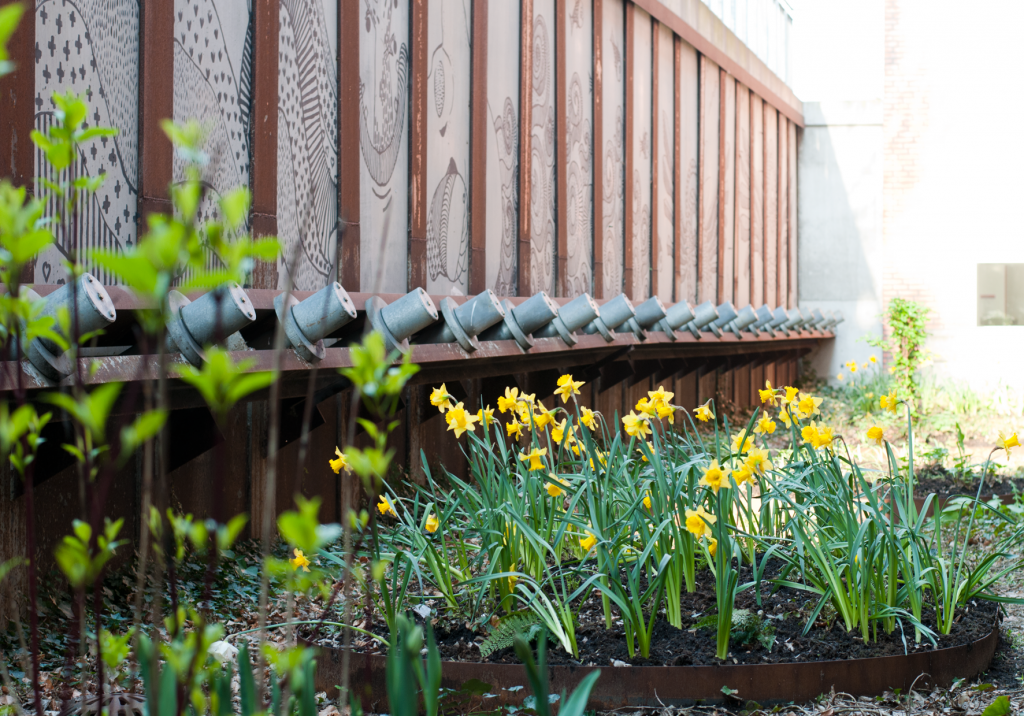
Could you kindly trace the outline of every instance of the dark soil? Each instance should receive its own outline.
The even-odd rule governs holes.
[[[915,474],[916,483],[915,488],[915,497],[923,497],[933,493],[938,496],[957,495],[968,495],[973,496],[977,494],[978,483],[975,479],[967,483],[954,479],[954,474],[942,466],[934,464],[925,467]],[[997,476],[986,478],[986,483],[981,495],[984,500],[994,495],[1002,497],[1024,492],[1024,479],[1015,479],[1008,476]]]
[[[933,648],[925,638],[915,645],[913,628],[906,624],[887,635],[881,627],[868,643],[863,642],[859,632],[847,632],[841,618],[836,616],[827,622],[820,616],[807,635],[802,634],[808,618],[816,603],[809,592],[783,587],[772,593],[772,585],[766,582],[761,587],[762,601],[758,606],[753,587],[737,596],[735,608],[763,614],[766,621],[776,628],[776,640],[770,651],[758,643],[743,644],[732,638],[728,661],[737,664],[803,662],[897,655]],[[606,629],[599,595],[592,594],[580,609],[576,635],[581,658],[577,661],[554,642],[548,648],[548,663],[554,665],[606,665],[619,661],[634,665],[655,666],[710,665],[723,663],[716,658],[716,635],[714,626],[696,629],[695,625],[704,617],[716,612],[713,577],[709,571],[697,574],[697,591],[681,595],[683,629],[672,628],[661,611],[655,625],[649,658],[629,657],[621,620],[616,619],[611,630]],[[475,631],[460,623],[449,625],[434,619],[436,636],[442,659],[474,662],[521,663],[511,647],[499,650],[482,659],[478,645],[486,636],[486,630]],[[990,633],[997,617],[997,604],[977,599],[958,615],[951,635],[936,637],[938,648],[957,646],[977,640]],[[926,625],[935,625],[934,614],[926,609],[922,619]],[[744,568],[738,581],[742,584],[751,580],[750,568]],[[375,623],[373,631],[385,635],[385,627]],[[326,646],[334,637],[320,640]]]

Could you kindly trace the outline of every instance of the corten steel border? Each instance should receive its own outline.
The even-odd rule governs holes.
[[[469,293],[475,295],[483,292],[486,288],[486,194],[488,118],[487,95],[488,47],[488,18],[489,0],[476,0],[472,5],[472,51],[471,84],[470,181],[469,185],[470,209]]]
[[[531,195],[532,157],[532,116],[533,18],[533,0],[521,0],[520,73],[520,110],[519,171],[519,235],[517,255],[518,286],[516,294],[520,296],[531,294],[530,269],[531,245],[530,199]]]
[[[250,180],[252,195],[250,218],[251,230],[254,237],[271,237],[277,235],[277,194],[278,172],[277,159],[279,40],[280,0],[255,0],[252,9],[252,20],[254,24],[253,83],[252,110],[250,114],[250,145],[251,149]],[[253,269],[252,283],[254,287],[266,289],[277,288],[277,261],[259,261]]]
[[[360,206],[359,89],[360,79],[359,70],[360,18],[359,1],[348,0],[338,4],[338,82],[338,197],[339,235],[343,236],[339,253],[338,280],[349,290],[358,292],[360,285]]]
[[[411,82],[409,150],[409,180],[410,204],[408,260],[408,289],[427,288],[426,255],[427,188],[426,184],[427,156],[426,142],[427,70],[429,63],[427,0],[411,0]]]
[[[987,636],[964,645],[906,655],[799,663],[653,667],[647,666],[601,667],[549,666],[549,693],[570,693],[590,672],[601,671],[587,704],[588,709],[605,710],[633,707],[686,706],[696,703],[725,703],[722,687],[734,689],[739,700],[763,703],[804,703],[833,690],[857,696],[877,696],[890,689],[919,690],[934,686],[949,686],[956,678],[972,678],[988,668],[1000,638],[997,624]],[[519,705],[531,694],[523,665],[442,661],[442,688],[457,689],[472,678],[490,685],[489,691],[496,696],[482,702],[488,709],[503,705]],[[380,712],[386,711],[386,655],[351,654],[349,674],[354,694],[362,698],[364,709]],[[342,649],[322,648],[315,675],[316,690],[334,692],[342,680]]]
[[[625,3],[625,14],[623,60],[625,64],[624,137],[624,169],[625,179],[623,196],[624,202],[623,227],[624,241],[623,266],[623,293],[631,299],[639,299],[633,293],[634,286],[633,271],[633,245],[634,241],[633,222],[633,188],[635,155],[633,138],[636,131],[634,105],[635,98],[634,87],[634,71],[635,63],[633,57],[635,50],[635,5],[628,0]]]
[[[799,126],[804,127],[803,112],[787,102],[715,45],[701,33],[659,0],[628,0],[647,12],[654,18],[670,27],[676,35],[688,42],[701,54],[706,56],[737,79],[753,90]],[[726,33],[733,34],[728,29],[723,27]]]
[[[152,213],[170,213],[172,209],[169,193],[169,186],[173,178],[172,165],[173,147],[160,126],[161,120],[173,118],[173,86],[174,80],[173,63],[174,11],[173,3],[165,0],[144,0],[140,5],[141,35],[139,45],[140,74],[139,79],[139,151],[138,228],[140,237],[147,229],[146,217]]]
[[[564,118],[567,112],[566,0],[555,0],[555,26],[553,34],[555,49],[555,134],[556,156],[555,166],[556,206],[556,252],[555,275],[555,296],[567,296],[566,280],[568,253],[567,220],[567,185],[568,145]]]
[[[603,119],[603,59],[602,55],[603,31],[603,0],[593,0],[593,115],[592,120],[593,136],[592,156],[593,176],[593,224],[594,229],[593,242],[593,272],[592,281],[593,297],[604,298],[603,268],[604,208],[603,204],[604,188],[603,176],[604,172],[603,151],[604,138]]]

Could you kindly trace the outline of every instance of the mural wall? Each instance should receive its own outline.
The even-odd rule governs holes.
[[[657,295],[664,302],[671,302],[674,296],[675,216],[675,166],[676,158],[675,135],[675,55],[673,34],[666,26],[658,24],[658,54],[656,59],[658,71],[658,84],[656,101],[657,127],[657,151],[655,155],[657,178],[657,214],[654,218],[657,241],[657,254],[654,258],[654,266],[657,273]]]
[[[635,9],[634,30],[631,45],[630,61],[634,62],[632,95],[633,99],[633,131],[630,140],[634,159],[630,194],[632,223],[632,257],[633,275],[632,298],[638,303],[651,295],[651,208],[652,152],[652,87],[653,77],[652,26],[650,16],[640,9]]]
[[[593,242],[593,77],[593,5],[583,0],[567,3],[565,28],[562,34],[565,44],[566,70],[566,97],[563,128],[567,149],[565,196],[566,226],[567,261],[563,287],[565,295],[573,297],[592,290]]]
[[[602,37],[602,56],[603,62],[602,85],[603,89],[602,118],[604,145],[602,149],[603,193],[601,209],[603,240],[603,283],[605,296],[612,297],[623,288],[624,271],[625,151],[625,13],[623,0],[603,0]]]
[[[34,280],[39,283],[63,284],[67,277],[62,263],[76,247],[80,255],[91,248],[122,250],[133,246],[136,240],[138,173],[138,96],[139,12],[136,0],[37,0],[35,14],[36,47],[35,60],[35,129],[43,132],[55,122],[52,94],[70,91],[84,96],[90,107],[88,126],[116,127],[120,134],[94,142],[79,157],[73,168],[74,177],[108,175],[97,194],[77,211],[78,239],[73,238],[71,217],[54,225],[56,243],[41,254],[36,263]],[[34,174],[42,177],[45,164],[42,153],[36,150]],[[54,201],[46,206],[48,215],[58,215],[60,208]],[[96,276],[107,284],[115,281],[101,270]],[[71,171],[61,177],[46,175],[52,181],[69,181]]]
[[[556,234],[555,197],[556,112],[555,59],[555,0],[534,0],[533,37],[531,157],[530,204],[531,253],[530,258],[530,292],[545,291],[550,295],[556,295],[555,278]]]
[[[338,26],[336,5],[324,0],[281,0],[279,18],[279,43],[277,165],[278,170],[277,201],[278,236],[284,247],[283,257],[279,260],[278,283],[282,289],[294,256],[293,286],[300,290],[317,290],[336,277],[338,208],[337,66]]]

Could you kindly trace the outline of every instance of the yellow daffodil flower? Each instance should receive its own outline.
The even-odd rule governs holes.
[[[773,466],[769,459],[770,455],[768,451],[760,448],[753,448],[747,456],[745,463],[752,473],[759,475],[764,475],[767,470],[771,470]]]
[[[539,459],[547,455],[547,448],[533,448],[530,453],[521,452],[519,456],[519,460],[524,462],[529,461],[528,471],[544,469],[545,467],[544,463]]]
[[[543,405],[537,405],[533,415],[534,428],[539,429],[543,429],[547,426],[555,423],[554,415],[543,407]]]
[[[828,426],[822,426],[818,428],[816,442],[812,444],[815,449],[823,447],[831,447],[834,438],[833,433],[833,428]]]
[[[880,396],[880,409],[889,410],[891,413],[896,414],[898,410],[898,400],[896,391],[894,390],[887,395]]]
[[[761,418],[757,422],[754,428],[754,433],[765,435],[773,434],[776,428],[776,424],[769,415],[763,414]]]
[[[553,393],[561,396],[564,404],[568,401],[569,397],[580,394],[579,388],[586,383],[583,381],[574,381],[571,374],[564,374],[557,381],[557,387]]]
[[[596,429],[596,412],[585,407],[581,408],[580,422],[585,426],[592,431]]]
[[[436,532],[439,526],[439,521],[435,515],[432,514],[428,516],[425,525],[425,527],[428,532],[432,534]]]
[[[802,428],[801,432],[801,436],[804,442],[811,444],[815,448],[817,447],[816,443],[818,438],[818,430],[814,423],[812,423]]]
[[[546,483],[546,489],[548,494],[552,497],[558,497],[562,495],[564,491],[563,491],[562,486],[566,486],[569,484],[564,480],[552,474],[548,474],[551,481]]]
[[[726,475],[719,465],[717,460],[713,460],[709,466],[705,471],[699,482],[700,485],[711,487],[716,494],[723,487],[728,488],[729,486]]]
[[[656,409],[658,418],[663,419],[667,418],[669,423],[674,425],[674,415],[676,407],[663,402],[658,404]]]
[[[621,418],[627,435],[634,437],[645,437],[651,434],[651,430],[647,419],[642,413],[639,417],[631,410],[630,414]]]
[[[504,396],[498,396],[498,408],[503,414],[511,410],[515,412],[518,401],[519,403],[518,395],[519,393],[518,388],[514,388],[506,387]]]
[[[1013,432],[1008,436],[1003,433],[1003,431],[999,431],[999,441],[998,446],[1006,450],[1008,459],[1011,453],[1009,448],[1021,446],[1018,440],[1017,432]]]
[[[748,481],[753,482],[754,478],[753,474],[748,464],[744,463],[739,469],[732,471],[732,478],[738,487]]]
[[[872,365],[873,364],[877,363],[877,359],[876,356],[872,355],[869,357],[869,361]]]
[[[494,409],[491,409],[488,404],[485,408],[481,408],[477,413],[477,422],[479,422],[483,425],[489,426],[495,422],[494,413]]]
[[[393,517],[397,517],[397,514],[389,498],[385,495],[380,495],[377,507],[378,510],[382,516],[389,515]]]
[[[653,414],[655,411],[655,405],[647,398],[642,398],[636,403],[635,410],[642,414]]]
[[[780,420],[784,423],[787,429],[791,426],[791,417],[788,409],[784,407],[780,410],[779,416]]]
[[[648,391],[648,395],[651,402],[657,403],[662,402],[670,402],[675,396],[675,392],[666,391],[662,384],[656,391]]]
[[[709,553],[712,557],[716,557],[717,547],[717,540],[713,537],[708,537],[708,549]]]
[[[805,394],[801,394],[797,405],[797,409],[801,418],[804,419],[820,413],[819,407],[822,403],[824,399]]]
[[[445,383],[439,388],[433,389],[430,395],[430,401],[432,405],[438,407],[439,411],[443,413],[447,410],[451,409],[450,395],[448,394]]]
[[[784,389],[786,394],[780,398],[782,405],[788,405],[794,403],[797,399],[800,391],[797,387],[787,386]]]
[[[643,500],[643,504],[646,509],[650,510],[652,506],[651,499],[651,492],[648,490]]]
[[[336,452],[337,458],[329,460],[329,465],[333,471],[338,475],[343,468],[347,472],[351,472],[351,468],[348,464],[347,456],[336,446]]]
[[[556,443],[562,443],[564,438],[569,445],[574,441],[573,430],[572,426],[565,428],[568,421],[568,417],[559,422],[554,422],[553,420],[551,434],[552,440]]]
[[[641,458],[643,462],[649,462],[646,454],[641,448],[637,448],[637,453],[640,454]],[[653,454],[654,450],[654,447],[651,441],[645,441],[649,451]]]
[[[305,572],[310,572],[309,567],[310,561],[304,555],[302,550],[296,548],[293,551],[294,557],[289,561],[296,570],[301,569]]]
[[[597,543],[597,539],[595,535],[587,530],[587,536],[580,539],[580,543],[581,547],[585,552],[589,552]]]
[[[866,362],[861,365],[861,368],[866,370],[869,367],[870,363]]]
[[[508,578],[509,592],[514,591],[515,585],[518,581],[518,577],[514,575],[510,575]]]
[[[702,505],[698,505],[697,510],[685,509],[685,515],[686,519],[685,524],[687,530],[699,538],[706,534],[710,536],[711,532],[710,525],[714,524],[718,520],[714,515],[707,513]]]
[[[463,403],[459,402],[445,414],[445,418],[448,425],[448,430],[453,430],[457,438],[461,437],[464,432],[469,431],[475,431],[475,423],[479,421],[478,417],[470,415],[465,409]]]
[[[773,406],[777,405],[777,395],[770,382],[766,380],[765,387],[764,389],[759,389],[759,396],[762,404],[766,403]]]
[[[710,407],[711,400],[709,399],[706,403],[698,407],[693,410],[696,418],[702,422],[706,422],[715,418],[715,416]]]
[[[876,425],[869,428],[866,433],[866,437],[870,440],[874,441],[878,446],[882,446],[884,438],[883,429],[879,426]]]
[[[838,378],[836,379],[840,381],[844,380],[844,374],[840,372],[836,377]]]
[[[523,425],[515,419],[513,421],[505,425],[507,434],[510,437],[514,435],[516,440],[519,440],[522,436]]]
[[[748,434],[742,433],[737,433],[731,440],[732,452],[739,454],[743,454],[749,451],[753,444],[753,437]]]

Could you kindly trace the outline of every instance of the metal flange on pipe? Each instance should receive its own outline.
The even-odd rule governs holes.
[[[458,306],[450,296],[440,301],[440,308],[444,320],[418,334],[414,339],[416,343],[448,343],[457,342],[466,352],[474,352],[479,346],[479,334],[503,320],[507,313],[492,290],[488,289]]]
[[[357,312],[353,301],[339,283],[334,282],[300,302],[294,295],[289,294],[286,307],[283,293],[274,298],[274,307],[278,318],[283,324],[288,347],[292,347],[299,356],[309,362],[322,361],[326,354],[323,339],[356,318]]]
[[[694,317],[689,323],[684,326],[698,341],[703,337],[700,332],[720,318],[718,308],[710,301],[706,301],[693,309]],[[717,335],[721,336],[720,331]]]
[[[244,340],[236,332],[256,320],[255,310],[245,291],[236,283],[222,285],[192,302],[181,293],[173,290],[169,292],[170,315],[167,326],[168,333],[166,344],[169,351],[181,353],[186,360],[198,368],[205,360],[204,347],[215,342],[226,342],[232,351],[245,347]]]
[[[110,325],[116,318],[116,311],[112,301],[103,286],[88,272],[79,277],[76,290],[72,291],[72,284],[65,284],[47,296],[40,317],[50,317],[54,319],[53,331],[68,339],[61,326],[62,317],[66,317],[72,327],[77,319],[77,331],[79,336],[94,332]],[[48,338],[38,337],[23,348],[27,360],[46,378],[58,381],[72,374],[74,368],[70,358],[60,345]],[[32,301],[41,300],[38,294],[26,287],[25,294]]]
[[[783,333],[784,335],[789,336],[789,331],[786,325],[790,320],[788,311],[783,307],[776,307],[772,313],[774,319],[767,325],[773,330],[777,330]]]
[[[751,327],[757,330],[751,332],[763,331],[767,332],[770,336],[775,337],[775,332],[770,324],[775,318],[773,313],[766,303],[756,310],[757,322]]]
[[[582,329],[586,334],[600,333],[607,342],[614,342],[612,332],[635,315],[635,310],[630,300],[623,292],[599,307],[599,315]]]
[[[647,337],[646,331],[666,317],[666,311],[664,305],[657,297],[653,296],[635,307],[635,315],[618,328],[616,332],[623,333],[632,332],[638,340],[645,341]]]
[[[728,324],[727,328],[739,339],[743,339],[742,332],[744,329],[751,330],[756,337],[760,332],[754,326],[758,319],[757,315],[752,306],[748,305],[738,311],[736,317]]]
[[[558,306],[544,291],[540,291],[516,307],[508,300],[501,302],[505,312],[504,321],[490,328],[481,335],[481,340],[495,341],[502,340],[514,340],[523,351],[527,351],[534,346],[532,334],[558,316],[559,310]]]
[[[668,336],[671,341],[677,341],[676,330],[691,322],[695,316],[693,307],[686,300],[682,300],[667,308],[665,317],[657,323],[657,328]]]
[[[559,336],[569,346],[573,346],[578,342],[575,336],[575,331],[582,328],[599,317],[599,307],[589,294],[584,293],[558,309],[558,315],[551,322],[534,332],[534,337],[550,337]]]
[[[704,330],[714,333],[716,337],[721,338],[723,329],[738,315],[732,303],[727,301],[717,306],[719,317],[707,325]]]
[[[372,296],[365,302],[365,310],[373,328],[384,336],[386,349],[389,353],[398,350],[404,353],[409,350],[409,337],[426,328],[438,320],[438,311],[429,295],[421,288],[416,288],[389,305],[377,296]]]

